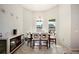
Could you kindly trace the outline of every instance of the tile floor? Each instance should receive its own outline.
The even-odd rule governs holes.
[[[47,49],[46,47],[42,47],[42,49],[40,49],[37,47],[36,47],[33,49],[28,46],[27,47],[27,42],[25,42],[18,50],[13,53],[16,54],[70,54],[70,52],[65,50],[64,48],[58,45],[52,44],[51,42],[51,48]]]

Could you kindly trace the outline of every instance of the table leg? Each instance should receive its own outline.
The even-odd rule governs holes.
[[[56,44],[56,38],[55,40],[55,46]]]
[[[50,34],[48,40],[49,40],[48,43],[50,49]]]
[[[41,39],[39,42],[39,49],[41,49]]]

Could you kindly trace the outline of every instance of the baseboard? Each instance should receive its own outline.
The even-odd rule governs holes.
[[[71,49],[72,52],[79,52],[79,49]]]

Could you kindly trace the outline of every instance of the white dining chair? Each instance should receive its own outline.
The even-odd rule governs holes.
[[[38,41],[39,43],[38,47],[39,46],[40,49],[40,34],[38,33],[33,33],[32,36],[32,45],[33,43],[32,48],[34,48],[36,42]]]
[[[42,46],[44,46],[44,45],[42,45],[42,41],[43,42],[46,44],[45,47],[46,45],[48,49],[48,45],[49,37],[47,33],[41,33],[41,47]]]

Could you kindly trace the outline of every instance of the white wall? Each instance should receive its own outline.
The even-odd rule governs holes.
[[[33,25],[33,21],[32,17],[33,19],[32,12],[24,8],[23,9],[23,31],[24,33],[31,32],[32,32],[33,28],[32,30]]]
[[[37,32],[36,27],[36,21],[38,18],[42,18],[43,20],[43,27],[44,27],[44,13],[42,12],[33,12],[33,32]],[[44,29],[44,28],[43,28],[43,29]]]
[[[12,31],[13,29],[17,29],[18,30],[18,34],[21,34],[22,33],[22,29],[23,29],[22,27],[24,26],[22,24],[23,24],[23,11],[22,11],[22,7],[19,6],[18,5],[0,5],[0,20],[2,22],[0,27],[3,30],[1,31],[4,37],[6,36],[6,37],[12,35]],[[5,13],[2,12],[2,9],[4,9],[5,10]],[[12,14],[13,14],[13,15]],[[11,15],[12,15],[12,16]]]
[[[23,31],[24,33],[29,32],[36,32],[36,19],[40,17],[44,19],[43,21],[44,25],[43,23],[43,28],[44,32],[48,32],[48,20],[53,18],[54,19],[58,20],[58,7],[55,7],[51,9],[46,11],[38,12],[31,11],[27,9],[24,8],[23,11]]]
[[[43,28],[45,32],[48,32],[48,20],[54,18],[52,19],[56,19],[56,30],[57,34],[56,32],[57,38],[56,36],[57,40],[57,44],[61,44],[68,48],[70,48],[71,42],[71,5],[66,5],[68,4],[64,5],[59,5],[58,7],[58,5],[50,10],[45,11],[41,12],[33,12],[33,21],[34,19],[33,23],[34,27],[33,25],[34,28],[32,29],[35,29],[34,25],[35,27],[35,18],[39,18],[40,17],[44,19],[44,23],[43,26],[44,24]]]
[[[33,12],[33,25],[35,26],[35,22],[37,18],[43,18],[43,28],[44,32],[48,32],[48,20],[50,19],[54,19],[58,20],[58,6],[55,7],[49,10],[40,12]],[[36,28],[35,30],[36,27],[33,27],[34,31],[36,31]]]
[[[40,12],[35,12],[27,10],[28,9],[23,9],[23,16],[24,14],[23,19],[23,31],[24,33],[29,32],[36,32],[36,19],[40,17],[44,19],[43,21],[44,25],[43,23],[43,28],[44,32],[48,32],[48,20],[51,19],[56,19],[56,29],[57,35],[56,33],[57,38],[56,36],[58,42],[59,37],[58,39],[59,34],[58,36],[59,30],[59,17],[58,19],[59,14],[59,10],[58,6],[55,7],[49,10]]]
[[[77,50],[78,49],[79,51],[79,5],[78,4],[74,5],[76,4],[72,5],[71,6],[72,11],[71,9],[72,14],[71,12],[71,18],[72,20],[71,23],[72,21],[71,26],[71,47],[74,51],[74,49]]]
[[[59,22],[58,25],[59,23],[59,29],[58,27],[59,33],[58,34],[59,40],[58,41],[63,45],[68,48],[70,47],[71,43],[71,5],[66,4],[66,6],[64,3],[63,5],[59,5],[59,20],[58,18]]]
[[[2,21],[0,18],[0,32],[1,34],[2,30],[3,25],[2,27]],[[0,13],[1,14],[1,11]],[[1,16],[0,17],[1,18]]]

